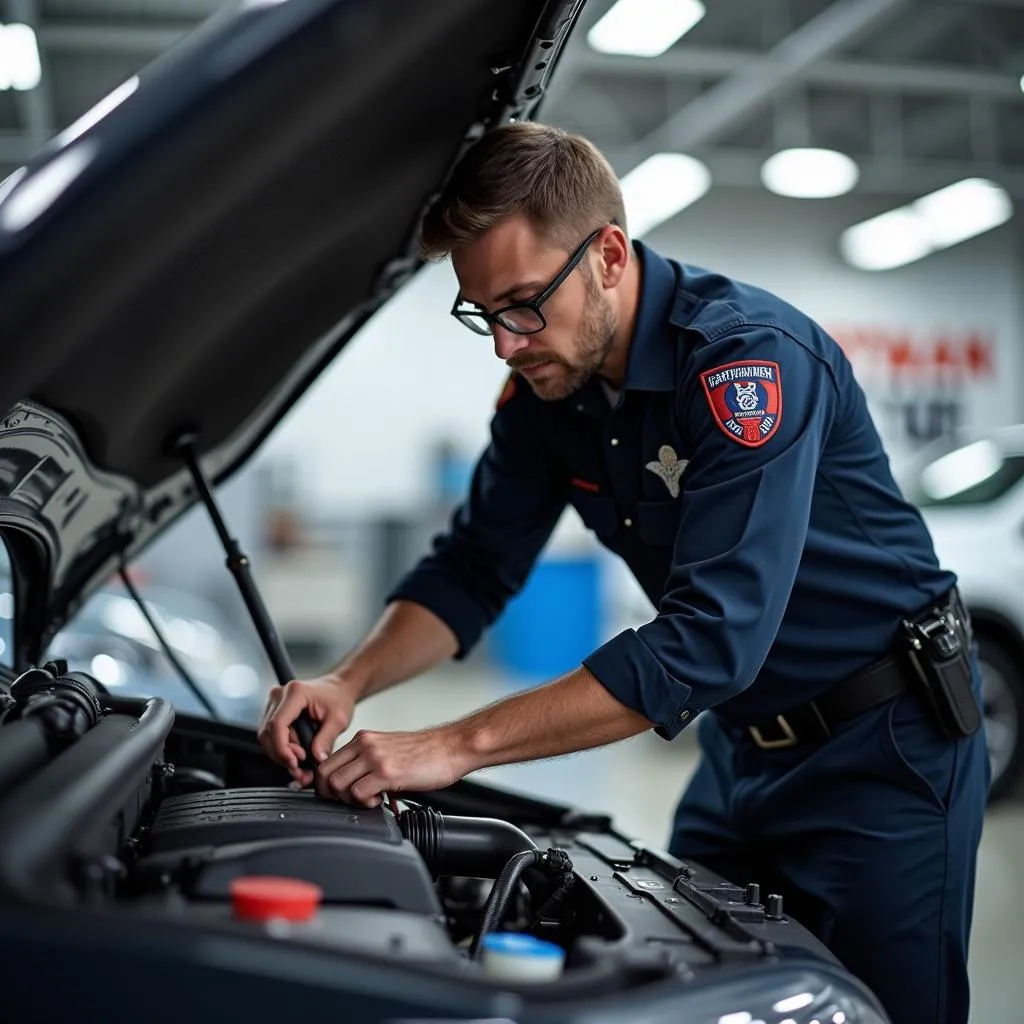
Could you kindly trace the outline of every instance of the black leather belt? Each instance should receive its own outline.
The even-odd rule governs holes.
[[[910,690],[915,684],[913,670],[897,654],[883,659],[861,672],[840,682],[830,690],[811,701],[746,727],[747,731],[757,746],[766,750],[792,747],[804,742],[820,742],[829,738],[837,726]],[[921,615],[932,613],[937,608],[953,611],[965,646],[969,651],[973,638],[970,619],[957,589],[954,587]]]
[[[904,669],[900,667],[895,658],[890,657],[843,681],[816,699],[747,727],[748,732],[757,746],[766,750],[792,747],[805,742],[818,742],[828,739],[837,726],[907,691],[910,685]]]

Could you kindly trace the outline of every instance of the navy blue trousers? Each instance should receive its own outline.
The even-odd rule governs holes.
[[[983,730],[972,737],[953,741],[938,733],[916,696],[905,695],[844,724],[826,743],[772,751],[760,751],[744,731],[725,724],[711,711],[698,722],[703,758],[677,809],[669,850],[674,856],[699,862],[737,884],[759,881],[762,894],[782,892],[786,913],[812,931],[850,971],[874,991],[895,1024],[967,1024],[969,1002],[967,960],[978,849],[989,783],[989,766]]]

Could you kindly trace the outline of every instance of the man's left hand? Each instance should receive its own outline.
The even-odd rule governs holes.
[[[615,698],[584,666],[549,684],[531,688],[498,701],[456,722],[413,732],[382,732],[362,730],[317,767],[316,789],[323,796],[373,808],[380,805],[385,792],[419,792],[447,787],[469,773],[491,766],[548,758],[617,742],[650,729],[653,723]]]
[[[322,796],[369,807],[379,806],[385,793],[408,791],[419,792],[447,787],[467,773],[471,767],[462,745],[452,729],[439,727],[411,732],[384,732],[361,730],[348,742],[321,763],[316,772],[316,790]]]

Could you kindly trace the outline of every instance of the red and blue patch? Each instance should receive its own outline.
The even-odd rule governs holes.
[[[731,439],[744,446],[754,448],[764,445],[777,431],[781,421],[782,397],[780,370],[777,363],[764,361],[739,361],[720,366],[702,373],[701,380],[717,424]]]

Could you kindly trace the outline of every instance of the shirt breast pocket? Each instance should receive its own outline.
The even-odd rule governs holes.
[[[664,501],[640,501],[637,507],[637,525],[640,538],[644,544],[654,547],[673,548],[678,531],[682,512],[681,503],[679,499]]]
[[[570,500],[585,526],[592,530],[598,537],[608,537],[615,532],[617,525],[617,514],[613,499],[603,495],[581,492],[573,493]]]

